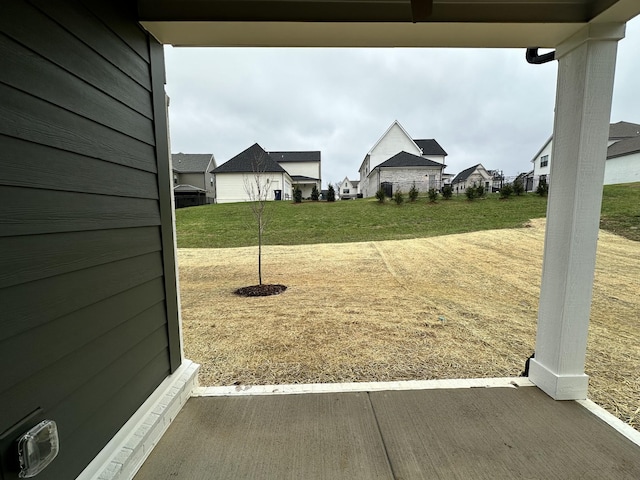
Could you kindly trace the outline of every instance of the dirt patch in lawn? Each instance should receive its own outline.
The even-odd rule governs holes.
[[[288,285],[287,291],[275,296],[243,298],[233,294],[237,288],[257,282],[256,248],[214,249],[179,249],[179,257],[185,355],[201,365],[201,385],[264,384],[371,381],[518,376],[534,349],[544,236],[544,221],[536,220],[526,228],[408,240],[361,243],[263,247],[263,275],[269,283]],[[640,425],[640,244],[602,231],[600,235],[586,369],[590,379],[590,398],[636,428]]]

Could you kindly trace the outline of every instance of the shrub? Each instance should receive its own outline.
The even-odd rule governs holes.
[[[514,190],[511,184],[508,183],[503,185],[501,190],[500,191],[500,198],[506,199],[510,197]]]
[[[428,197],[430,202],[436,202],[438,197],[438,191],[434,188],[430,188],[428,191]]]
[[[335,192],[334,188],[332,184],[329,184],[328,188],[327,197],[327,201],[330,202],[335,202]]]
[[[376,195],[375,196],[379,203],[384,203],[385,201],[386,196],[384,191],[381,187],[376,193]]]
[[[302,193],[299,187],[296,184],[296,186],[293,193],[294,201],[296,203],[301,203],[302,201]]]
[[[484,197],[486,192],[484,187],[481,185],[477,187],[476,188],[476,196],[477,198],[481,198]]]
[[[524,186],[521,179],[516,179],[518,180],[515,180],[512,186],[513,188],[513,193],[518,196],[521,196],[524,192]]]
[[[419,192],[415,185],[415,182],[414,182],[411,187],[408,193],[409,198],[410,202],[414,202],[417,200],[419,193]]]
[[[318,189],[316,185],[314,185],[311,194],[311,200],[314,201],[318,201],[320,192],[319,193]]]
[[[475,199],[476,198],[477,190],[475,187],[470,186],[465,190],[465,194],[468,200],[471,201]]]
[[[397,190],[394,195],[394,197],[393,197],[396,204],[399,205],[403,203],[404,201],[404,197],[401,191],[402,190]]]
[[[445,200],[449,200],[452,196],[453,194],[453,189],[451,185],[444,185],[442,189],[442,195]]]
[[[545,178],[540,178],[538,186],[536,190],[536,193],[541,196],[544,197],[548,195],[548,190],[549,188],[547,182]]]

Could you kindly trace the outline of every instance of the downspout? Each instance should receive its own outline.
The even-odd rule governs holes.
[[[531,64],[543,64],[555,60],[555,51],[540,55],[538,55],[538,47],[533,48],[527,48],[525,57],[527,62]]]

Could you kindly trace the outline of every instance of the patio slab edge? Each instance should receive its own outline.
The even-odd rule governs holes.
[[[322,383],[316,384],[253,385],[241,385],[206,387],[196,387],[191,394],[195,397],[222,396],[278,395],[284,395],[318,393],[338,393],[407,390],[444,389],[471,388],[514,388],[536,386],[526,377],[506,377],[502,378],[450,379],[426,380],[418,380],[383,382]]]
[[[576,402],[585,408],[591,413],[609,425],[632,442],[639,446],[640,446],[640,431],[636,430],[628,424],[624,422],[603,408],[592,401],[588,399],[586,400],[576,400]]]

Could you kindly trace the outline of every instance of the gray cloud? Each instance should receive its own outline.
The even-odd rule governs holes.
[[[322,150],[323,183],[340,181],[346,176],[357,180],[357,170],[364,156],[396,118],[414,138],[435,138],[449,154],[446,172],[455,173],[476,163],[513,175],[530,169],[530,159],[552,132],[557,62],[536,66],[525,63],[523,50],[489,49],[296,49],[178,48],[166,47],[167,90],[171,99],[170,115],[172,152],[213,153],[220,164],[257,141],[267,150]],[[623,120],[640,123],[640,96],[636,92],[640,69],[637,54],[640,49],[640,19],[634,19],[627,25],[627,37],[620,41],[611,121]]]

